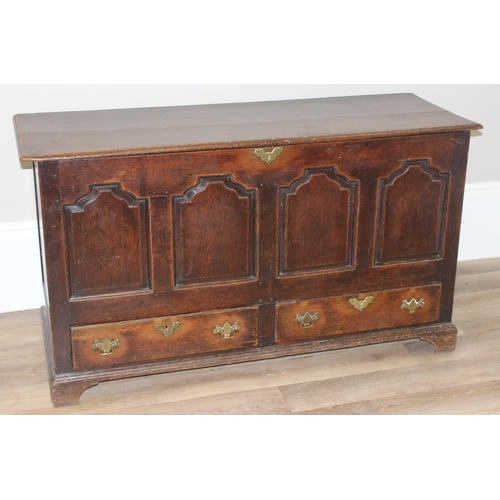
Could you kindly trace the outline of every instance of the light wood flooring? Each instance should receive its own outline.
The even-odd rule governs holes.
[[[436,354],[429,343],[416,340],[361,347],[215,368],[211,368],[102,383],[84,392],[77,407],[53,408],[50,398],[39,310],[0,314],[0,414],[136,414],[280,414],[384,414],[500,414],[500,258],[459,263],[453,320],[459,328],[458,349],[449,353]]]

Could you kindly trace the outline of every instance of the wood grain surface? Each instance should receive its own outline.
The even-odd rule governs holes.
[[[82,370],[107,367],[126,363],[148,361],[187,356],[194,354],[228,351],[245,348],[256,347],[258,343],[258,307],[238,309],[151,319],[72,328],[72,352],[75,369]],[[105,337],[110,340],[119,339],[119,345],[113,349],[112,356],[98,356],[93,346],[96,339],[102,342]],[[237,331],[224,337],[215,333],[217,325],[222,328],[226,323],[232,326],[237,325]],[[168,331],[175,323],[177,323],[177,329]],[[165,335],[156,329],[157,326],[161,326]]]
[[[437,321],[439,314],[440,285],[417,288],[401,289],[388,291],[367,293],[325,298],[309,301],[298,301],[281,304],[277,304],[276,319],[276,331],[277,343],[283,343],[306,340],[362,331],[367,331],[400,326],[429,323]],[[317,315],[318,319],[311,326],[304,328],[296,318],[298,313],[302,317],[306,312]],[[352,298],[364,299],[371,296],[372,300],[363,312],[358,310],[348,301]],[[408,310],[402,309],[403,301],[410,302],[413,298],[417,301],[422,300],[425,305],[410,314]]]
[[[429,343],[415,340],[375,345],[211,368],[105,382],[84,391],[78,406],[54,408],[51,402],[39,310],[8,313],[0,316],[0,414],[278,414],[500,414],[500,310],[496,304],[500,285],[500,258],[479,261],[459,263],[457,278],[453,321],[460,327],[456,351],[436,354]]]
[[[252,148],[71,160],[37,163],[37,173],[47,294],[50,298],[50,323],[53,334],[55,372],[61,374],[73,371],[69,326],[86,326],[252,306],[264,307],[284,302],[412,287],[442,283],[439,317],[434,314],[421,322],[450,322],[455,260],[469,131],[450,133],[287,146],[271,165],[267,165]],[[275,338],[268,325],[275,322],[268,307],[266,323],[259,324],[259,346],[270,345]],[[422,204],[430,206],[429,195],[439,198],[432,210],[419,209],[421,186],[432,188]],[[394,216],[405,235],[387,230]],[[381,181],[386,183],[387,203],[380,204]],[[395,201],[392,190],[402,182],[404,188]],[[398,325],[382,321],[372,328],[385,328]],[[380,242],[381,259],[376,258],[374,240]],[[400,326],[410,324],[406,312]],[[390,250],[387,260],[381,250]]]
[[[21,114],[14,117],[20,161],[36,161],[74,157],[113,156],[235,147],[265,147],[279,144],[286,140],[289,145],[350,138],[357,138],[480,129],[481,125],[457,116],[411,94],[390,94],[384,95],[360,96],[265,102],[155,108],[28,114]]]

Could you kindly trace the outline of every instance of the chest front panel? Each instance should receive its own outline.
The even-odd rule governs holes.
[[[453,242],[446,245],[446,233],[461,216],[451,209],[464,186],[460,160],[467,132],[389,139],[288,146],[268,164],[253,148],[60,161],[39,172],[41,197],[57,191],[59,202],[47,215],[44,222],[60,228],[45,235],[60,251],[45,253],[50,273],[58,273],[60,294],[55,300],[67,312],[65,321],[54,324],[67,348],[61,349],[60,362],[69,366],[72,332],[87,332],[80,328],[221,310],[255,307],[266,320],[265,327],[255,318],[254,333],[263,343],[298,340],[278,327],[294,321],[294,317],[276,319],[275,309],[287,311],[286,303],[332,297],[329,308],[335,308],[336,297],[361,297],[391,289],[400,303],[398,289],[439,285],[439,293],[432,293],[427,300],[428,314],[402,315],[402,321],[390,320],[379,310],[376,321],[370,323],[370,307],[357,329],[361,331],[392,326],[439,321],[443,316],[442,300],[449,295],[449,287],[441,288],[447,255],[456,252]],[[338,309],[335,322],[320,335],[341,335],[349,330],[349,318]],[[72,341],[80,350],[82,333]],[[57,172],[58,183],[55,187],[52,172]]]

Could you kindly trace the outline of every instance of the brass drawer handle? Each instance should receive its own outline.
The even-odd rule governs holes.
[[[106,337],[103,341],[95,340],[93,346],[92,344],[92,349],[97,350],[99,354],[105,356],[113,354],[113,349],[120,346],[119,338],[117,338],[111,341]]]
[[[282,147],[275,147],[271,152],[267,152],[263,149],[260,148],[255,150],[255,154],[263,161],[268,165],[269,165],[282,153],[283,149]]]
[[[171,326],[163,327],[163,324],[157,324],[154,326],[155,330],[156,330],[163,334],[163,336],[168,337],[172,336],[174,332],[179,330],[181,325],[182,324],[178,321],[174,321]]]
[[[297,314],[294,321],[298,323],[300,323],[301,328],[311,328],[314,326],[314,322],[318,320],[319,320],[319,313],[317,312],[311,315],[308,311],[303,315]]]
[[[421,299],[417,301],[415,298],[412,298],[411,301],[403,300],[403,302],[401,306],[401,309],[405,310],[406,308],[410,314],[414,314],[417,309],[423,307],[425,304],[424,298]]]
[[[240,330],[240,326],[238,322],[236,322],[231,326],[227,321],[222,327],[218,325],[215,325],[213,332],[214,335],[220,335],[221,339],[230,339],[234,337],[234,332],[236,332]]]
[[[374,300],[374,296],[367,296],[366,298],[361,301],[356,298],[350,298],[349,302],[354,308],[361,312]]]

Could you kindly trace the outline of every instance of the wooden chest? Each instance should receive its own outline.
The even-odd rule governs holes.
[[[83,390],[102,381],[414,338],[430,341],[438,352],[455,349],[456,329],[451,322],[460,223],[470,131],[482,127],[408,94],[201,106],[19,115],[14,118],[21,160],[34,162],[46,306],[42,310],[53,405],[76,404]]]

